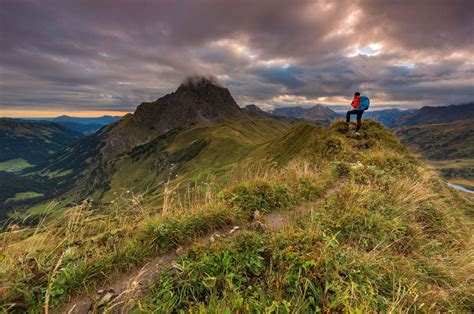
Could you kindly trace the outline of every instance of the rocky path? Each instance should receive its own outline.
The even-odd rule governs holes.
[[[237,226],[224,230],[216,231],[200,237],[193,242],[183,247],[179,247],[176,251],[171,251],[157,256],[146,263],[143,267],[134,269],[122,274],[116,274],[109,283],[105,284],[96,291],[75,296],[71,300],[61,307],[51,312],[57,313],[126,313],[133,305],[135,300],[146,295],[149,286],[155,282],[164,266],[171,264],[177,257],[179,253],[188,249],[197,242],[205,244],[221,238],[233,236],[244,230],[265,230],[278,231],[282,229],[320,206],[329,195],[333,194],[336,189],[334,188],[326,192],[324,196],[317,202],[311,203],[288,210],[274,212],[263,215],[256,214],[253,221],[241,226]]]

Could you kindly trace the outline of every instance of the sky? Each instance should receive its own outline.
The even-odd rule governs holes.
[[[349,103],[355,90],[369,96],[374,108],[398,107],[403,109],[428,105],[460,104],[474,100],[474,1],[470,0],[243,0],[70,0],[0,0],[0,116],[28,117],[67,114],[79,116],[118,115],[133,111],[141,102],[152,101],[174,90],[188,75],[213,75],[230,90],[239,105],[256,104],[265,110],[289,106],[310,106],[318,103],[336,107]]]

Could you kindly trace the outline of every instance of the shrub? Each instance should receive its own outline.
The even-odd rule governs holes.
[[[347,163],[343,162],[336,162],[331,164],[331,170],[333,174],[336,178],[346,177],[350,172],[350,167]]]
[[[288,208],[291,204],[291,197],[285,185],[275,182],[270,183],[262,181],[257,181],[255,182],[241,184],[235,187],[224,194],[224,199],[230,206],[239,208],[247,212],[252,213],[256,210],[263,212],[269,212],[276,209],[283,209]]]
[[[314,181],[309,178],[303,177],[298,180],[298,184],[296,188],[297,189],[296,193],[299,200],[300,199],[303,201],[309,201],[314,200],[320,197],[322,193],[321,189]]]

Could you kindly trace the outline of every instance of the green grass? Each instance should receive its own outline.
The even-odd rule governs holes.
[[[395,129],[396,134],[400,137],[401,142],[411,148],[414,152],[419,154],[425,159],[427,163],[435,167],[441,174],[445,178],[449,180],[474,180],[474,139],[472,135],[474,131],[474,119],[469,119],[450,123],[421,125],[407,126]]]
[[[393,153],[382,154],[376,150],[365,153],[356,163],[349,163],[346,172],[334,172],[344,183],[336,193],[328,197],[324,203],[295,218],[290,226],[279,232],[244,232],[236,237],[207,245],[197,245],[164,271],[154,285],[152,290],[136,309],[140,312],[266,312],[274,313],[309,312],[355,312],[472,311],[473,292],[468,275],[472,270],[466,263],[473,246],[469,239],[471,221],[464,214],[464,209],[473,212],[474,208],[460,199],[452,199],[442,182],[423,172],[415,162]],[[241,185],[230,192],[230,202],[242,208],[254,209],[277,208],[277,204],[286,204],[272,187],[272,182]],[[290,197],[296,192],[288,191]]]
[[[21,158],[15,158],[17,159],[12,159],[7,161],[1,162],[0,163],[0,171],[12,171],[14,172],[22,170],[34,166],[27,161]]]
[[[395,133],[400,137],[401,142],[407,145],[423,155],[427,160],[450,160],[474,158],[474,139],[471,135],[474,131],[474,119],[469,119],[450,123],[407,126],[395,129]]]
[[[144,311],[169,312],[312,312],[469,311],[473,293],[469,280],[472,269],[472,244],[470,236],[474,207],[449,188],[434,174],[425,169],[399,142],[378,123],[366,121],[358,136],[348,125],[338,122],[327,128],[304,124],[280,132],[277,124],[267,124],[259,136],[253,135],[254,121],[218,124],[215,128],[194,128],[180,132],[169,142],[158,141],[118,158],[107,171],[113,177],[106,205],[87,201],[39,224],[37,228],[4,234],[5,254],[1,275],[0,298],[2,305],[15,303],[19,312],[22,304],[33,311],[40,311],[45,305],[46,296],[50,297],[49,306],[58,306],[72,295],[90,289],[121,272],[143,264],[150,257],[193,241],[198,237],[227,226],[249,222],[260,213],[290,210],[302,203],[316,201],[309,210],[299,214],[279,232],[244,232],[236,237],[206,245],[197,245],[160,276],[152,290],[139,304]],[[126,189],[134,187],[153,190],[150,194],[140,194]],[[149,205],[153,195],[162,199],[158,206]],[[167,168],[169,157],[178,163],[177,168]],[[170,172],[179,176],[158,184]]]
[[[44,194],[36,192],[32,192],[30,191],[28,192],[16,193],[15,197],[7,199],[6,202],[13,201],[19,201],[34,198],[38,197],[42,197]]]

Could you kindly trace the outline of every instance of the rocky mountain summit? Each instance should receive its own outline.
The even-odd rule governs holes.
[[[160,98],[153,102],[145,102],[138,106],[134,114],[127,115],[115,126],[111,129],[102,151],[103,159],[107,159],[129,150],[134,147],[148,142],[154,138],[171,130],[192,125],[206,125],[210,123],[220,122],[238,117],[241,111],[228,89],[224,87],[212,77],[194,76],[183,81],[176,91]]]

